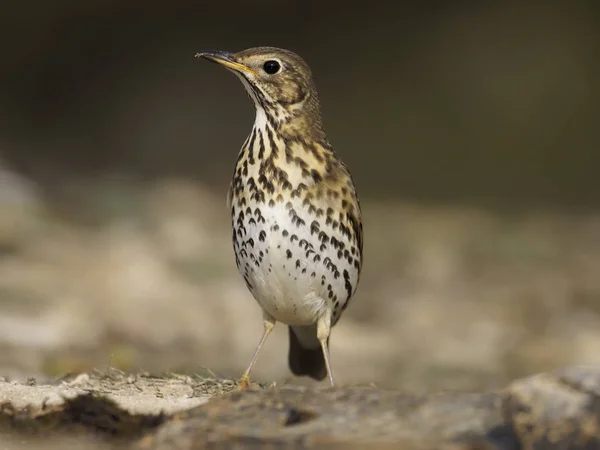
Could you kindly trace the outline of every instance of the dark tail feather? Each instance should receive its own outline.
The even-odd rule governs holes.
[[[288,327],[289,333],[289,339],[290,343],[288,359],[290,368],[293,373],[298,376],[308,376],[318,381],[323,380],[327,375],[324,356],[321,347],[314,349],[307,349],[302,346],[292,327]]]

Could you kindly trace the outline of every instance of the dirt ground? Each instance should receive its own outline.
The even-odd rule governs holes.
[[[271,386],[267,388],[256,385],[241,392],[231,380],[173,375],[159,378],[145,374],[129,375],[121,372],[84,374],[54,385],[37,385],[31,378],[27,385],[0,382],[0,443],[3,449],[31,448],[156,449],[187,450],[213,448],[314,448],[435,449],[474,450],[478,449],[517,450],[530,448],[559,449],[591,449],[600,446],[600,420],[598,398],[600,387],[600,366],[573,366],[515,381],[502,390],[485,392],[443,392],[424,395],[366,387],[313,388],[297,386]]]
[[[52,384],[39,384],[32,378],[25,384],[17,382],[5,382],[0,393],[0,403],[8,402],[16,409],[32,408],[40,410],[62,404],[65,400],[89,393],[99,394],[104,396],[132,414],[170,414],[204,404],[208,399],[235,389],[235,383],[231,381],[199,377],[182,376],[174,374],[158,377],[147,374],[127,374],[114,369],[102,373],[96,372],[91,374],[83,373],[71,378],[63,379]]]

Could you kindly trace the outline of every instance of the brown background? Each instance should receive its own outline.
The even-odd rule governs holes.
[[[192,56],[201,49],[239,50],[256,45],[284,46],[302,55],[312,67],[319,88],[328,138],[352,170],[364,204],[367,260],[360,291],[333,337],[334,364],[342,382],[377,382],[387,386],[457,387],[503,382],[506,378],[567,363],[598,362],[600,343],[600,188],[598,183],[600,132],[600,19],[595,2],[498,3],[464,2],[249,2],[56,1],[15,2],[4,7],[0,20],[2,51],[0,67],[0,158],[3,162],[0,201],[0,369],[7,373],[58,373],[110,364],[127,369],[195,370],[204,365],[232,377],[246,366],[261,329],[259,311],[234,270],[224,198],[235,156],[253,121],[252,105],[234,76]],[[266,381],[287,378],[285,330],[279,329],[270,342],[255,374]]]

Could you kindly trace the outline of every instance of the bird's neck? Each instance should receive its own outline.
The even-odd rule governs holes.
[[[302,111],[292,111],[281,108],[273,108],[265,109],[257,104],[255,118],[252,131],[246,143],[249,143],[253,135],[259,136],[262,135],[264,142],[267,142],[264,152],[264,156],[268,157],[274,146],[278,147],[283,150],[292,143],[296,142],[300,142],[306,145],[317,145],[330,150],[330,145],[324,132],[319,114],[309,114]]]
[[[296,186],[301,183],[306,184],[325,176],[330,169],[332,162],[336,157],[331,148],[319,123],[313,128],[311,121],[299,114],[289,120],[279,121],[273,113],[267,113],[262,108],[257,108],[254,125],[240,152],[237,165],[246,177],[274,176],[280,180],[276,185],[281,187],[285,185]]]
[[[257,107],[255,113],[255,120],[253,126],[252,132],[266,132],[268,126],[273,132],[279,128],[279,123],[276,118],[272,115],[267,115],[266,111],[261,107]]]

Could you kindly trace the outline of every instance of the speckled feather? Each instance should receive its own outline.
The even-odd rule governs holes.
[[[254,131],[244,147],[237,162],[229,195],[233,222],[233,238],[236,262],[249,288],[263,307],[276,319],[289,325],[311,325],[323,308],[333,307],[332,323],[336,323],[356,289],[362,264],[362,226],[359,205],[352,180],[348,171],[326,143],[300,143],[292,138],[287,140],[281,138],[282,130],[276,135],[267,123],[265,129]],[[299,311],[302,302],[311,308],[310,312]]]
[[[235,53],[235,61],[258,71],[265,59],[276,59],[283,66],[278,77],[256,76],[235,71],[245,86],[256,107],[255,123],[238,156],[228,196],[228,205],[231,210],[233,231],[232,235],[236,264],[249,289],[264,311],[275,319],[291,326],[301,346],[308,349],[319,349],[316,331],[317,320],[324,314],[331,314],[331,326],[337,322],[356,290],[362,266],[363,235],[360,205],[350,172],[334,152],[323,130],[318,98],[309,67],[300,57],[286,50],[263,47]]]

